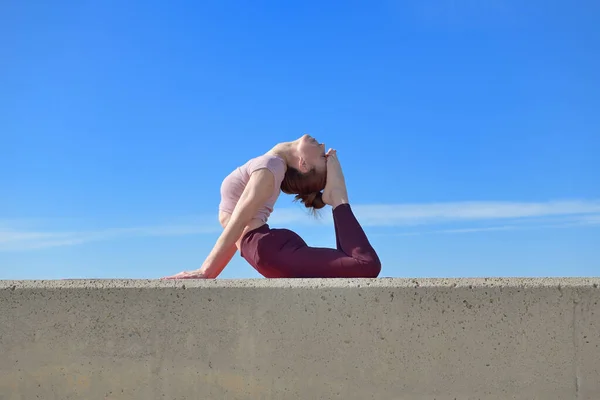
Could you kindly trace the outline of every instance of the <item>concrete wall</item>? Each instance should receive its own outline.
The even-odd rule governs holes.
[[[0,400],[67,399],[105,400],[246,399],[342,399],[413,400],[600,399],[600,279],[352,280],[262,280],[220,281],[0,281]]]

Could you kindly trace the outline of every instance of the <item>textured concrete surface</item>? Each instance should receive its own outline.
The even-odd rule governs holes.
[[[0,281],[0,399],[88,400],[265,399],[342,399],[413,400],[600,399],[600,279],[466,279],[414,280],[392,279],[360,280],[258,280],[168,281],[104,280],[44,281]]]

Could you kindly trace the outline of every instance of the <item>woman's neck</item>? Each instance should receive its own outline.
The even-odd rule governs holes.
[[[298,162],[297,149],[296,151],[297,142],[283,142],[276,145],[270,150],[266,153],[277,156],[283,159],[288,167],[295,167]]]

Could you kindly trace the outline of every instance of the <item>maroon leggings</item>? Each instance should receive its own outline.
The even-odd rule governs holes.
[[[288,229],[271,229],[267,224],[246,233],[242,239],[240,251],[242,257],[248,261],[260,274],[267,278],[374,278],[379,275],[381,268],[380,260],[354,215],[349,204],[343,204],[336,207],[333,211],[334,226],[336,235],[337,249],[309,247],[299,235]]]

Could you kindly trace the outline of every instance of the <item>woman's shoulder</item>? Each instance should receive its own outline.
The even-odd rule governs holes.
[[[278,155],[269,153],[266,153],[259,156],[254,157],[248,160],[245,165],[251,168],[263,168],[268,166],[275,168],[282,168],[285,170],[287,166],[285,160]]]
[[[271,162],[285,164],[285,160],[283,158],[276,154],[272,153],[265,153],[258,156],[256,156],[248,160],[248,162]]]
[[[265,154],[252,158],[245,163],[244,167],[248,175],[250,175],[257,170],[265,168],[269,170],[274,174],[276,179],[280,181],[283,180],[284,175],[287,168],[286,162],[278,155],[269,153],[265,153]]]

